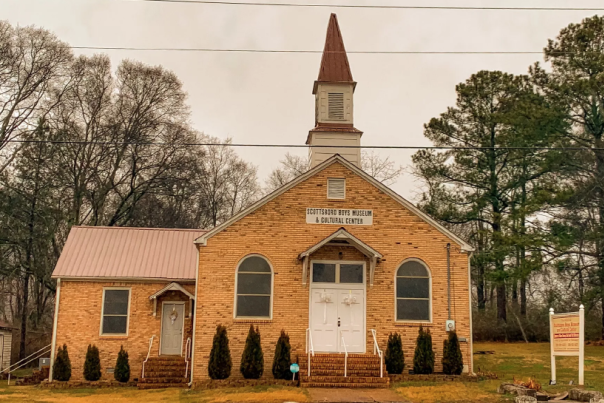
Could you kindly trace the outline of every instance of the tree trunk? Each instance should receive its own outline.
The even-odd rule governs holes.
[[[476,279],[477,293],[477,301],[479,310],[484,311],[485,309],[485,282],[484,275],[485,273],[484,266],[481,262],[478,266],[478,274]]]
[[[19,359],[21,360],[25,358],[26,346],[27,322],[28,314],[27,306],[28,304],[29,292],[29,272],[27,271],[24,276],[23,283],[22,306],[21,317],[20,336]]]
[[[525,278],[521,279],[520,288],[520,312],[521,316],[526,317],[527,304],[526,293],[526,289],[527,283],[525,279],[523,279]]]

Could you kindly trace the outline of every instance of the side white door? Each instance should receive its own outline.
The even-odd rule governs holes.
[[[311,299],[311,327],[313,346],[315,352],[338,352],[338,328],[337,324],[338,316],[338,308],[337,299],[339,290],[335,289],[322,289],[316,288],[312,290]]]
[[[184,324],[184,304],[164,302],[162,310],[161,350],[159,354],[166,355],[181,355],[182,351],[183,326]]]
[[[340,345],[339,351],[343,352],[345,348],[341,345],[343,337],[346,347],[349,353],[365,353],[365,342],[364,338],[365,332],[365,295],[364,290],[355,289],[357,290],[338,290],[338,314],[340,337],[338,341]]]

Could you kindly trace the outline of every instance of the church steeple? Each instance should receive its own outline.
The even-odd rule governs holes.
[[[314,83],[313,90],[315,97],[315,126],[309,133],[306,144],[313,145],[330,146],[328,147],[310,147],[311,168],[335,154],[339,154],[356,165],[360,167],[360,149],[343,147],[344,146],[360,146],[360,139],[362,132],[353,127],[353,96],[356,84],[353,79],[337,18],[335,14],[331,14],[328,27],[318,78]]]

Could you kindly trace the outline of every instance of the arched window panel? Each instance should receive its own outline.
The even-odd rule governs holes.
[[[266,260],[259,256],[251,256],[244,259],[240,264],[237,270],[236,305],[236,317],[241,318],[270,318],[271,311],[272,289],[272,269]]]
[[[430,321],[431,313],[431,292],[430,275],[428,270],[421,262],[412,260],[404,263],[397,269],[396,282],[396,319],[399,321]]]

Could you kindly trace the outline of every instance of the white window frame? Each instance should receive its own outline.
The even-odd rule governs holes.
[[[332,200],[345,200],[346,198],[346,178],[338,177],[331,177],[327,178],[327,199]],[[342,180],[344,183],[344,188],[343,197],[330,197],[330,181],[333,180]]]
[[[365,287],[367,278],[366,267],[366,261],[356,261],[334,260],[312,260],[311,262],[310,279],[311,289],[314,285],[315,288],[337,288],[352,289],[361,288]],[[363,266],[363,283],[340,283],[340,264],[358,264]],[[336,271],[335,276],[336,282],[331,283],[319,282],[313,282],[314,263],[325,264],[335,264],[336,268],[335,269]]]
[[[418,258],[408,258],[399,263],[396,267],[396,269],[394,272],[394,321],[397,323],[433,323],[433,303],[432,280],[432,274],[430,269],[428,265],[422,260]],[[425,269],[427,270],[429,283],[429,320],[412,320],[404,319],[400,320],[398,319],[397,304],[399,298],[397,296],[397,282],[398,272],[402,265],[412,261],[417,262],[424,266]],[[411,299],[409,298],[402,298],[405,299]]]
[[[131,309],[131,305],[132,287],[103,287],[102,294],[102,299],[101,312],[100,323],[99,336],[110,336],[124,337],[129,335],[129,322]],[[128,304],[126,328],[126,333],[103,333],[104,306],[105,296],[105,290],[128,290]]]
[[[236,320],[272,320],[273,316],[274,285],[274,269],[272,264],[268,258],[263,255],[259,254],[250,254],[245,256],[240,260],[236,266],[235,275],[235,280],[233,312],[233,318]],[[244,261],[251,257],[259,257],[267,262],[271,271],[270,273],[271,281],[271,287],[269,307],[269,317],[263,316],[256,317],[246,316],[237,316],[238,284],[239,267]],[[250,273],[265,274],[265,272],[245,272]],[[258,295],[261,296],[266,296],[264,295]]]

